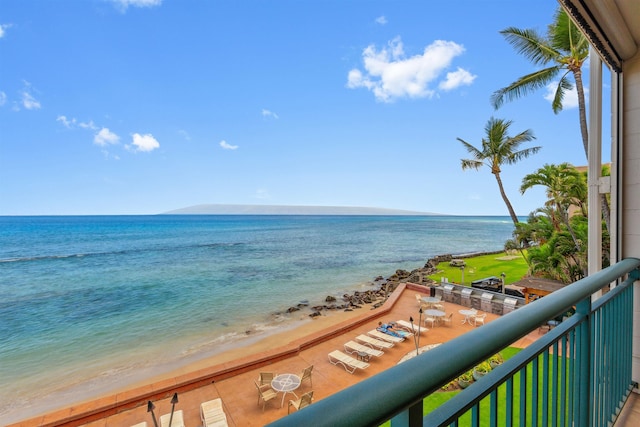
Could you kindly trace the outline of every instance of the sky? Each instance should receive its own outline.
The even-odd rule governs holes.
[[[480,148],[486,122],[493,117],[512,121],[510,135],[530,129],[537,139],[521,147],[542,146],[539,153],[515,165],[504,165],[501,176],[517,215],[526,215],[545,204],[543,188],[519,193],[522,177],[549,163],[587,164],[579,131],[577,106],[568,95],[562,113],[553,114],[547,88],[494,110],[490,102],[492,93],[534,70],[533,65],[515,51],[499,32],[507,27],[530,28],[544,34],[558,5],[555,0],[364,1],[328,0],[215,1],[193,0],[0,0],[0,215],[94,215],[155,214],[199,204],[235,204],[375,207],[460,215],[509,215],[490,169],[462,171],[460,161],[468,156],[458,137]]]

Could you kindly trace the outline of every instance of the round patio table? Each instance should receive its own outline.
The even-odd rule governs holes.
[[[471,324],[471,319],[477,314],[477,310],[459,310],[459,313],[464,316],[464,319],[462,320],[462,324],[467,323]]]
[[[271,383],[271,386],[275,391],[283,393],[281,407],[283,407],[285,397],[287,393],[292,393],[296,398],[298,398],[294,391],[296,389],[301,385],[301,378],[297,375],[289,373],[287,374],[282,374],[275,376]]]
[[[429,296],[427,297],[423,297],[422,296],[421,301],[429,306],[431,306],[434,304],[440,303],[441,301],[441,299],[437,297],[433,297]]]
[[[435,317],[443,317],[447,314],[445,312],[440,310],[434,309],[428,309],[423,312],[427,315]]]

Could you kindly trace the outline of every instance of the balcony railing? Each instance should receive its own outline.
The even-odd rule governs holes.
[[[622,261],[407,361],[317,402],[302,410],[274,422],[270,426],[377,426],[391,419],[391,426],[456,426],[461,425],[518,426],[604,426],[615,419],[631,390],[637,386],[631,379],[632,347],[633,281],[640,280],[640,259],[631,258]],[[571,308],[576,312],[542,337],[472,385],[428,414],[423,414],[423,399],[473,367]],[[592,295],[611,284],[617,285],[592,302]]]

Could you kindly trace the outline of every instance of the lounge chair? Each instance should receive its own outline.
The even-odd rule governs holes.
[[[302,395],[301,396],[298,400],[290,400],[288,404],[288,415],[290,412],[291,407],[296,408],[294,409],[299,410],[311,404],[313,399],[313,390]]]
[[[182,410],[175,410],[172,417],[171,414],[167,414],[160,416],[160,423],[162,427],[184,427],[183,412]]]
[[[310,382],[311,387],[312,385],[312,375],[313,365],[311,365],[309,366],[303,370],[300,376],[301,380],[301,382],[306,379],[308,379]]]
[[[356,352],[363,353],[367,354],[368,356],[381,357],[384,353],[383,351],[374,349],[358,343],[354,341],[349,341],[343,345],[346,352],[351,354]]]
[[[400,337],[393,336],[388,334],[386,334],[375,329],[366,333],[368,334],[368,335],[374,338],[385,341],[394,343],[398,343],[404,341],[404,338]]]
[[[148,422],[144,421],[143,422],[136,424],[130,427],[147,427],[147,423]]]
[[[417,334],[418,332],[418,324],[413,324],[413,326],[410,322],[403,320],[399,320],[396,322],[398,326],[410,332]],[[421,332],[423,332],[429,330],[421,326],[420,331]]]
[[[361,334],[355,338],[356,341],[372,348],[376,348],[380,350],[390,348],[394,346],[393,343],[381,340],[365,335]]]
[[[263,413],[267,402],[277,397],[278,395],[276,391],[272,389],[269,384],[260,385],[255,380],[254,383],[258,391],[258,406],[261,399],[263,403]]]
[[[202,422],[202,427],[224,427],[228,425],[226,415],[223,408],[222,401],[219,397],[210,401],[205,402],[201,403],[200,408],[200,414]]]
[[[348,373],[352,374],[358,369],[365,369],[369,367],[369,363],[364,362],[356,359],[338,350],[334,350],[328,355],[330,363],[337,366],[340,363]]]

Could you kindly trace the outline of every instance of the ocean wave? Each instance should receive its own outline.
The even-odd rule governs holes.
[[[146,248],[142,248],[122,250],[112,251],[65,254],[39,255],[21,257],[7,258],[0,259],[0,263],[14,263],[29,262],[51,260],[61,260],[73,258],[95,257],[119,255],[124,255],[145,253],[158,252],[177,251],[186,250],[194,248],[201,248],[214,249],[240,246],[246,244],[241,242],[224,242],[222,243],[201,243],[188,245]]]

